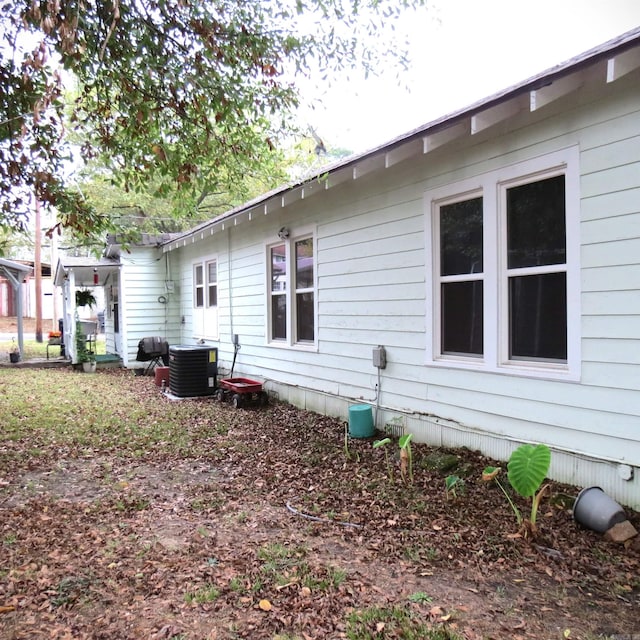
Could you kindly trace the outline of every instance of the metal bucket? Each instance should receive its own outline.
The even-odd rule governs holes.
[[[588,528],[600,533],[604,533],[616,524],[627,520],[627,516],[621,506],[606,494],[600,487],[595,486],[582,489],[576,498],[573,509],[574,519],[579,523]]]

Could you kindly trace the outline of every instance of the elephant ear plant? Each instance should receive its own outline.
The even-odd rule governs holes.
[[[403,482],[413,484],[413,457],[410,443],[413,437],[412,433],[401,436],[398,441],[400,457],[400,471]],[[390,464],[386,445],[391,444],[391,439],[387,437],[380,440],[375,440],[373,444],[373,449],[383,448],[385,455],[385,461],[387,469],[387,473],[390,481],[393,482],[394,478],[392,468]]]
[[[411,445],[411,441],[413,437],[413,432],[400,437],[398,442],[400,450],[401,477],[405,483],[413,484],[413,457]]]
[[[483,472],[482,479],[488,482],[495,480],[507,499],[516,517],[519,528],[519,533],[526,538],[534,538],[537,534],[536,522],[538,509],[543,496],[550,485],[541,486],[549,470],[551,455],[549,447],[541,444],[536,445],[524,444],[519,447],[512,453],[507,466],[509,483],[520,496],[532,499],[531,511],[529,519],[523,517],[520,511],[503,485],[498,478],[501,467],[486,467]]]
[[[394,480],[393,471],[389,461],[388,451],[386,447],[392,440],[387,437],[380,440],[375,440],[373,443],[373,448],[376,449],[384,446],[385,461],[387,472],[388,477],[391,483]]]

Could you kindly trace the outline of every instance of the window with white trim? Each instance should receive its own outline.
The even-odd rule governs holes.
[[[306,346],[315,345],[316,333],[315,251],[313,234],[294,238],[288,238],[267,248],[268,286],[268,323],[267,332],[269,341],[276,344]]]
[[[571,149],[493,172],[426,194],[432,224],[427,225],[428,247],[433,256],[429,295],[433,305],[433,337],[428,347],[428,361],[437,364],[498,370],[506,368],[531,374],[577,377],[579,373],[579,186],[577,149]]]
[[[194,337],[214,339],[218,339],[218,312],[217,308],[218,300],[217,259],[208,259],[202,262],[193,264],[193,333]]]
[[[502,260],[506,299],[503,307],[506,313],[503,323],[508,329],[507,360],[567,363],[566,217],[565,198],[565,175],[561,174],[518,184],[501,186],[501,205],[506,239],[502,244],[504,255]]]
[[[439,241],[437,248],[439,267],[438,306],[440,311],[441,353],[452,355],[456,354],[476,357],[483,355],[483,200],[481,194],[459,200],[439,203],[436,222]]]

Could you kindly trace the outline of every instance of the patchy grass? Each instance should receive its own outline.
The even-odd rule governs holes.
[[[46,350],[48,338],[48,330],[43,332],[43,342],[38,342],[34,339],[25,339],[23,343],[23,351],[21,355],[21,360],[42,359],[46,358]],[[17,333],[13,339],[5,340],[0,340],[0,358],[8,360],[8,354],[12,346],[18,344]],[[98,336],[96,343],[96,353],[100,355],[106,354],[106,344],[104,336]],[[60,354],[60,346],[51,346],[49,349],[49,358],[57,358]]]
[[[204,604],[213,602],[219,598],[221,591],[216,585],[210,584],[206,584],[195,591],[185,594],[185,601],[189,604]]]
[[[405,640],[464,640],[462,636],[445,626],[435,626],[425,623],[420,615],[406,607],[395,606],[393,607],[372,607],[364,610],[351,613],[347,617],[346,637],[350,640],[384,640],[398,638]]]
[[[0,410],[3,416],[3,438],[16,443],[30,441],[29,450],[38,449],[43,453],[54,447],[63,455],[86,455],[95,450],[114,453],[120,456],[142,456],[162,451],[168,455],[199,455],[198,445],[209,445],[207,434],[216,431],[216,424],[198,402],[173,403],[155,398],[142,402],[138,388],[121,383],[134,375],[129,371],[117,370],[89,376],[69,370],[0,369]],[[26,458],[30,456],[25,447],[22,452]]]

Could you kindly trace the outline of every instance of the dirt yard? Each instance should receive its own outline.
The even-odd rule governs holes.
[[[182,640],[287,640],[423,638],[398,631],[396,619],[401,614],[442,633],[432,638],[477,640],[629,638],[640,633],[640,548],[637,538],[626,546],[612,543],[574,523],[570,507],[578,488],[555,485],[541,506],[539,538],[520,539],[512,511],[496,485],[481,482],[481,472],[490,462],[472,451],[446,451],[414,445],[414,483],[402,483],[396,450],[390,450],[391,480],[382,449],[374,449],[370,440],[344,439],[344,423],[273,402],[266,408],[237,409],[205,399],[169,404],[150,378],[109,371],[88,376],[67,371],[49,373],[52,386],[90,384],[116,395],[135,394],[141,411],[130,419],[132,434],[153,429],[163,412],[183,412],[183,437],[178,445],[151,437],[152,445],[126,451],[112,444],[106,431],[99,446],[91,439],[64,440],[65,425],[54,421],[49,430],[27,437],[0,436],[0,635],[3,639]],[[445,495],[444,478],[453,472],[462,478],[455,495]],[[0,398],[10,381],[5,376],[0,385]],[[640,529],[638,514],[628,513],[632,522]],[[27,402],[22,420],[30,420]]]

